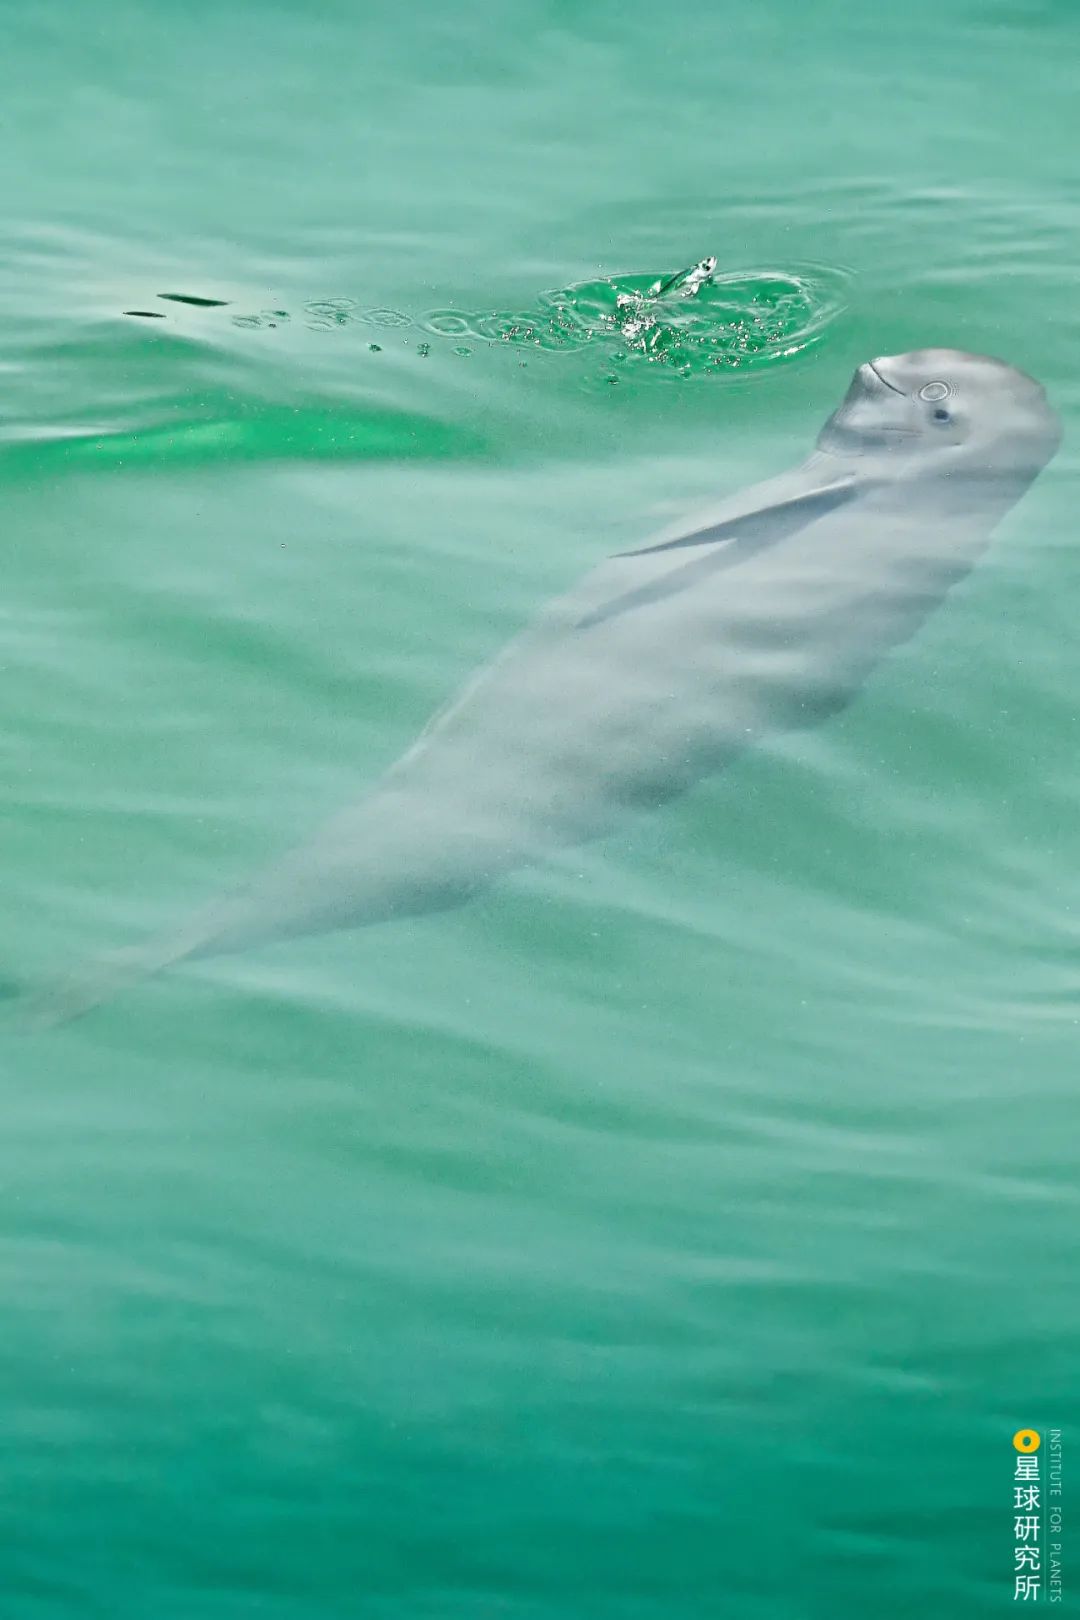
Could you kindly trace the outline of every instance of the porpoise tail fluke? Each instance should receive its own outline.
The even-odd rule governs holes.
[[[174,938],[167,944],[160,941],[120,949],[94,958],[65,976],[20,997],[13,1011],[12,1024],[21,1032],[34,1033],[56,1028],[75,1021],[128,989],[178,963],[191,954],[190,947]]]

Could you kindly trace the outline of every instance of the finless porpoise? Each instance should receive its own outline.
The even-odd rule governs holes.
[[[37,999],[35,1022],[56,1024],[85,1012],[126,985],[184,959],[243,950],[294,936],[365,925],[460,905],[512,870],[611,831],[628,812],[656,808],[730,762],[763,734],[814,724],[845,706],[889,651],[909,639],[944,596],[976,564],[993,530],[1057,451],[1059,423],[1036,380],[1000,360],[949,349],[927,349],[862,364],[803,465],[731,497],[700,527],[602,562],[437,713],[406,753],[363,796],[304,845],[170,933],[103,958]]]

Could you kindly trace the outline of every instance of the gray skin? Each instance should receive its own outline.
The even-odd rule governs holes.
[[[1059,444],[1059,424],[1038,382],[999,360],[946,349],[929,349],[862,364],[804,465],[731,498],[699,528],[602,563],[431,720],[412,747],[361,800],[300,849],[172,934],[98,962],[42,999],[36,1022],[56,1023],[81,1014],[126,984],[183,959],[237,951],[294,936],[368,924],[459,905],[510,871],[611,831],[626,813],[661,805],[724,766],[766,732],[808,726],[845,706],[889,650],[907,640],[986,548],[992,530],[1053,456]]]

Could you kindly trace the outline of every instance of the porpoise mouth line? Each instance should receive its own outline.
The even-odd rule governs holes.
[[[878,369],[873,361],[868,361],[867,364],[876,377],[888,388],[892,391],[898,393],[902,397],[906,397],[903,390],[895,387]]]

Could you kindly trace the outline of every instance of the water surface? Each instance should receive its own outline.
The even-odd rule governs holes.
[[[21,983],[168,924],[285,849],[377,776],[460,681],[601,556],[803,455],[859,360],[930,343],[996,352],[1040,377],[1065,421],[1065,447],[973,575],[842,716],[812,736],[778,741],[638,830],[517,881],[463,912],[185,969],[52,1036],[3,1044],[4,1612],[14,1620],[508,1616],[521,1620],[998,1613],[1012,1600],[1011,1433],[1073,1420],[1080,1331],[1075,1284],[1080,767],[1077,508],[1078,18],[1068,0],[916,0],[891,8],[544,3],[162,7],[112,0],[90,13],[58,3],[4,8],[0,354],[5,981]],[[628,333],[617,303],[709,255],[721,277],[701,341],[664,362]]]

